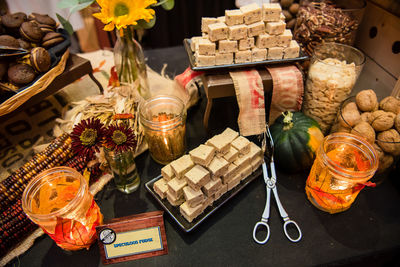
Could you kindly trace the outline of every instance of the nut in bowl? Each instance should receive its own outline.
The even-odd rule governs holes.
[[[373,145],[379,157],[379,161],[378,176],[390,168],[399,157],[400,153],[400,100],[392,96],[388,96],[379,101],[378,98],[373,90],[363,90],[355,96],[351,96],[342,102],[337,118],[336,122],[332,127],[331,132],[348,132],[363,137]],[[375,181],[379,184],[380,181]]]

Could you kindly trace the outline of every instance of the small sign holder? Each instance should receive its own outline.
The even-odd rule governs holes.
[[[154,212],[149,212],[110,220],[108,223],[96,227],[96,229],[101,257],[104,264],[109,264],[126,261],[168,254],[168,250],[164,224],[163,215],[163,211],[152,211]]]

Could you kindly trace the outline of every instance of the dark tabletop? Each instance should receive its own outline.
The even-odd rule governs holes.
[[[281,201],[291,218],[297,221],[303,231],[303,239],[298,243],[290,243],[284,235],[281,220],[274,201],[272,202],[270,219],[271,237],[266,245],[257,245],[252,238],[252,231],[255,223],[260,220],[265,204],[265,188],[263,179],[259,177],[190,233],[184,233],[166,212],[164,216],[169,251],[168,255],[115,264],[115,266],[141,266],[146,265],[169,266],[243,266],[248,265],[275,266],[345,265],[374,266],[388,264],[388,266],[400,265],[400,261],[394,257],[400,250],[400,214],[399,173],[393,170],[384,182],[375,188],[362,190],[355,202],[348,211],[333,215],[320,211],[312,206],[306,198],[304,190],[307,174],[288,175],[277,171],[278,190]],[[161,165],[154,162],[146,152],[136,159],[142,182],[139,190],[129,195],[121,193],[115,189],[112,181],[95,197],[106,220],[149,211],[160,210],[160,206],[146,190],[144,184],[160,174]],[[62,251],[47,235],[37,239],[32,248],[19,258],[10,263],[19,266],[102,266],[98,246],[94,245],[87,251],[70,252]],[[215,102],[210,119],[210,134],[205,131],[202,125],[205,102],[204,93],[201,89],[201,101],[188,111],[187,130],[187,150],[194,148],[214,134],[219,133],[228,126],[236,128],[237,105],[230,99],[220,99]],[[164,63],[169,64],[165,72],[171,77],[183,72],[189,64],[183,46],[145,51],[150,66],[160,73]]]

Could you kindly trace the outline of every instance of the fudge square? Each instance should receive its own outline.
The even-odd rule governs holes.
[[[179,197],[177,197],[170,192],[172,191],[168,190],[167,193],[167,199],[169,203],[173,206],[178,206],[182,204],[183,202],[184,204],[185,198],[184,200],[183,194]]]
[[[196,46],[197,41],[201,39],[203,39],[203,37],[201,36],[195,36],[191,38],[191,42],[190,44],[192,52],[195,52]]]
[[[290,45],[288,47],[284,48],[284,58],[297,58],[299,56],[300,48],[298,44],[295,40],[291,40]]]
[[[206,166],[210,163],[215,154],[215,149],[214,147],[201,144],[196,148],[190,151],[189,153],[194,163],[199,165]]]
[[[268,59],[282,59],[283,57],[283,48],[281,47],[271,47],[273,48],[268,48]]]
[[[234,25],[228,27],[228,39],[231,40],[238,40],[242,39],[247,38],[247,30],[248,32],[246,25]]]
[[[225,10],[225,21],[226,25],[230,26],[234,25],[243,24],[244,20],[244,16],[241,10],[237,9],[235,10]]]
[[[207,55],[199,55],[196,51],[195,55],[194,53],[195,57],[197,66],[214,66],[215,64],[215,59],[216,59],[215,55],[205,56]]]
[[[276,45],[280,47],[287,47],[289,46],[293,36],[292,35],[291,30],[287,29],[286,29],[283,34],[277,36],[277,41]]]
[[[226,24],[224,23],[218,22],[220,23],[209,24],[208,27],[209,40],[214,42],[219,40],[223,40],[228,38],[228,28]]]
[[[210,197],[222,186],[222,182],[220,178],[218,178],[214,180],[210,180],[207,184],[206,183],[202,189],[204,193],[207,197]]]
[[[209,166],[208,167],[208,168],[213,175],[217,177],[223,176],[228,170],[229,164],[229,162],[228,162],[223,158],[214,157]]]
[[[258,48],[256,47],[251,50],[252,56],[252,61],[255,62],[259,61],[263,61],[267,59],[267,49],[265,48]]]
[[[208,33],[208,25],[216,23],[220,22],[219,21],[217,18],[205,17],[203,17],[201,23],[201,31],[204,33]]]
[[[278,21],[280,20],[280,16],[282,11],[281,6],[277,3],[264,3],[262,7],[262,16],[264,21],[269,22]]]
[[[187,186],[183,188],[183,194],[186,200],[186,201],[190,207],[194,207],[200,204],[202,204],[205,198],[203,192],[200,190],[195,190],[189,186]]]
[[[251,62],[251,56],[252,54],[250,50],[246,50],[244,51],[239,51],[235,53],[235,63],[244,63]]]
[[[185,155],[173,161],[170,164],[175,175],[178,179],[182,179],[184,175],[188,170],[194,166],[194,164],[192,160],[191,159],[190,155]]]
[[[229,53],[236,52],[238,49],[238,45],[237,41],[231,40],[221,40],[219,41],[218,42],[218,52],[222,54],[223,53]]]
[[[240,9],[242,12],[244,16],[244,23],[248,25],[262,20],[262,11],[258,4],[254,3],[252,4],[251,4],[240,7]]]
[[[170,164],[169,164],[165,166],[161,169],[161,173],[163,177],[166,181],[169,181],[175,177],[175,174],[172,169]]]
[[[166,198],[166,196],[168,189],[167,181],[165,179],[161,178],[153,184],[153,188],[154,190],[160,197],[162,199]]]
[[[266,25],[266,32],[271,35],[277,35],[281,34],[285,31],[286,25],[286,23],[282,21],[277,21],[279,22],[267,22]]]
[[[199,165],[195,165],[192,169],[185,174],[185,178],[186,180],[188,185],[190,186],[195,190],[200,190],[200,188],[204,185],[209,182],[210,178],[210,174],[208,170],[203,167]]]
[[[247,25],[248,33],[248,37],[252,37],[257,36],[265,32],[265,26],[264,22],[260,21],[249,25]]]
[[[270,48],[276,46],[277,41],[277,37],[273,35],[270,35],[266,33],[264,34],[262,34],[257,37],[256,38],[256,47],[259,48]]]
[[[183,189],[187,184],[187,182],[183,179],[173,178],[175,179],[173,179],[167,183],[169,191],[173,197],[177,198],[181,197],[183,193]]]
[[[238,136],[231,144],[231,146],[232,146],[239,151],[239,156],[241,156],[248,153],[250,150],[250,141],[246,138],[242,136]]]
[[[207,39],[201,38],[202,39],[198,39],[195,44],[195,49],[198,53],[200,55],[215,55],[216,49],[216,44]]]
[[[235,131],[228,127],[219,135],[223,138],[223,139],[230,143],[231,142],[240,135],[239,134],[239,133]]]
[[[247,38],[239,40],[239,50],[248,50],[254,47],[255,46],[254,43],[254,37],[249,37],[251,38]]]
[[[188,222],[192,222],[194,218],[195,218],[202,213],[203,209],[203,205],[201,204],[197,206],[193,207],[189,207],[191,206],[186,202],[185,202],[181,205],[180,206],[180,212],[182,215]]]
[[[230,145],[230,150],[222,157],[230,163],[237,159],[237,158],[239,154],[237,150],[231,146]]]
[[[233,64],[233,53],[217,53],[215,56],[215,65],[220,65]]]
[[[216,135],[211,138],[208,141],[207,139],[206,145],[212,146],[216,148],[216,153],[219,154],[226,154],[229,150],[230,145],[230,141],[225,139],[223,135],[219,134],[221,135]]]

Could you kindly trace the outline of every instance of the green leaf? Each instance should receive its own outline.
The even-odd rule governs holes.
[[[138,25],[135,26],[140,26],[137,28],[149,29],[153,27],[155,25],[156,21],[156,16],[154,15],[153,19],[152,19],[148,22],[147,22],[144,20],[140,20],[138,21]]]
[[[172,9],[173,9],[174,5],[174,0],[166,0],[162,5],[163,8],[168,11]]]
[[[61,9],[70,8],[74,6],[79,4],[79,0],[62,0],[56,4],[57,7]]]
[[[67,20],[57,13],[56,14],[56,15],[58,19],[62,25],[65,30],[71,35],[74,33],[73,27],[72,26],[68,20]]]
[[[75,12],[83,9],[91,5],[94,1],[94,0],[93,1],[89,1],[87,2],[81,3],[71,8],[70,11],[71,14]]]
[[[110,78],[110,75],[104,70],[99,71],[104,75],[107,80],[111,79]]]

